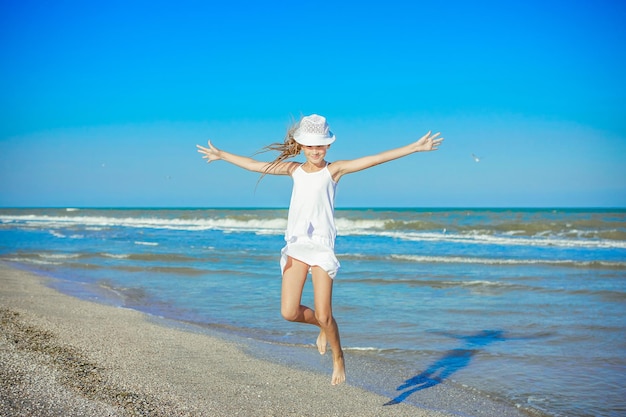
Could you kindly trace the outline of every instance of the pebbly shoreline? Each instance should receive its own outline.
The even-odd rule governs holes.
[[[336,387],[330,385],[329,376],[291,368],[247,355],[238,344],[207,335],[160,325],[143,313],[81,300],[60,293],[44,285],[46,278],[0,264],[0,406],[5,416],[237,416],[393,416],[446,417],[451,415],[444,412],[423,409],[407,404],[383,405],[390,399],[348,384]]]

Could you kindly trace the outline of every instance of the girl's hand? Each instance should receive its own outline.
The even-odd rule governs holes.
[[[207,163],[222,159],[220,154],[220,150],[219,150],[212,145],[210,139],[208,142],[208,148],[198,145],[197,144],[198,152],[202,154],[203,154],[202,158],[207,160]]]
[[[440,133],[433,134],[432,135],[430,131],[422,137],[416,142],[414,144],[417,152],[430,151],[437,150],[439,146],[444,139],[445,138],[439,138]]]

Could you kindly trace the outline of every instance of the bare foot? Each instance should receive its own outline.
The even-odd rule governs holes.
[[[345,366],[344,359],[342,351],[341,353],[333,358],[333,371],[331,383],[333,385],[338,385],[344,382],[346,378],[345,373]]]
[[[321,355],[323,355],[326,353],[327,345],[327,338],[325,333],[324,330],[320,330],[316,343],[318,350]]]

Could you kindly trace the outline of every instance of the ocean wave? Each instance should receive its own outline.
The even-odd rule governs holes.
[[[75,259],[81,257],[81,254],[75,253],[59,253],[57,252],[53,253],[42,252],[34,254],[44,259],[60,260],[73,259]]]
[[[450,256],[436,256],[414,255],[391,255],[391,258],[396,260],[420,263],[444,263],[465,264],[498,265],[517,265],[521,266],[530,265],[542,265],[568,267],[591,268],[626,269],[626,262],[616,261],[596,261],[553,260],[539,259],[521,259],[499,258],[464,257]]]
[[[102,256],[106,258],[119,259],[127,259],[131,256],[128,254],[119,254],[103,253]]]
[[[532,227],[527,225],[521,230],[518,223],[512,223],[505,228],[497,224],[488,225],[482,224],[459,226],[454,230],[446,228],[444,223],[396,220],[380,218],[368,219],[350,218],[339,216],[336,221],[339,236],[362,236],[383,237],[408,241],[431,242],[444,242],[466,244],[516,246],[616,249],[626,249],[626,240],[618,238],[623,234],[621,230],[585,230],[563,226],[552,226],[543,222]],[[0,222],[6,230],[7,227],[49,229],[51,234],[60,238],[82,238],[80,231],[96,231],[119,227],[189,231],[215,230],[230,233],[246,232],[262,235],[282,235],[287,227],[287,219],[283,217],[239,214],[204,218],[128,217],[71,215],[61,216],[28,214],[26,215],[0,215]],[[71,234],[66,229],[73,229]]]
[[[153,266],[131,265],[124,266],[108,267],[114,270],[127,272],[140,273],[151,272],[149,273],[171,274],[179,276],[197,276],[207,274],[207,271],[195,268],[190,267],[176,266]]]
[[[492,281],[481,279],[472,280],[462,279],[463,280],[437,279],[403,278],[397,279],[374,278],[343,278],[341,282],[372,286],[404,286],[416,288],[422,288],[426,287],[436,289],[455,289],[464,290],[476,295],[484,295],[486,296],[497,295],[514,291],[522,293],[567,294],[574,296],[588,296],[600,298],[607,302],[612,302],[623,303],[626,298],[626,293],[620,290],[596,289],[579,289],[571,290],[560,287],[556,288],[540,285],[532,285],[528,284],[503,281]],[[472,314],[471,309],[458,310],[458,314],[468,315]],[[476,314],[483,314],[482,310]]]
[[[533,288],[524,285],[500,281],[476,280],[437,280],[431,279],[409,278],[385,279],[387,278],[344,278],[341,282],[357,283],[371,285],[405,285],[413,287],[450,288],[467,288],[473,291],[487,290],[492,291],[500,289],[504,290],[521,289],[526,289]]]
[[[2,259],[11,262],[40,265],[61,265],[68,261],[74,261],[85,256],[85,254],[75,253],[51,252],[26,252],[18,251],[5,258],[4,256]]]
[[[42,266],[49,265],[63,265],[63,261],[57,261],[42,259],[37,259],[28,257],[12,256],[7,257],[0,257],[4,261],[18,264],[29,265],[27,264],[34,265]]]
[[[29,228],[48,228],[52,229],[76,226],[101,230],[105,228],[122,227],[196,231],[209,230],[235,231],[282,234],[286,228],[287,220],[280,218],[252,218],[246,219],[226,217],[222,218],[208,218],[204,219],[198,218],[190,219],[146,217],[119,217],[93,216],[59,216],[37,215],[0,215],[0,222],[7,224]]]
[[[193,261],[197,259],[188,256],[169,253],[153,253],[150,252],[146,253],[99,253],[98,256],[104,258],[138,261],[155,262],[182,262]]]
[[[338,257],[344,260],[367,261],[385,262],[390,259],[405,262],[444,264],[471,264],[501,266],[528,266],[533,265],[552,266],[576,268],[612,269],[622,270],[626,269],[626,261],[609,261],[593,260],[585,261],[567,260],[533,259],[490,258],[465,256],[440,256],[418,255],[396,254],[387,255],[383,254],[373,254],[351,253],[347,252],[345,253],[338,253]]]
[[[457,243],[472,244],[484,244],[508,246],[558,247],[575,248],[626,249],[626,241],[618,241],[603,239],[590,239],[555,236],[515,236],[510,234],[498,235],[494,235],[487,231],[473,231],[466,234],[437,233],[391,232],[393,233],[386,232],[380,233],[380,235],[403,240],[418,241],[431,241]]]
[[[157,242],[138,241],[134,241],[135,246],[136,245],[147,246],[159,246],[159,243]]]

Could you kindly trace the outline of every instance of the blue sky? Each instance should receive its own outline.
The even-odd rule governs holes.
[[[257,185],[258,176],[220,162],[207,166],[194,147],[210,138],[217,147],[250,156],[263,146],[281,139],[292,117],[313,113],[325,115],[338,138],[328,154],[328,160],[354,158],[410,143],[429,130],[441,131],[446,140],[438,152],[414,155],[342,179],[337,197],[337,207],[409,206],[418,207],[552,207],[559,206],[626,207],[626,4],[622,1],[388,1],[376,3],[344,1],[297,2],[109,1],[0,1],[0,206],[207,206],[287,206],[291,185],[289,177],[265,178]]]

